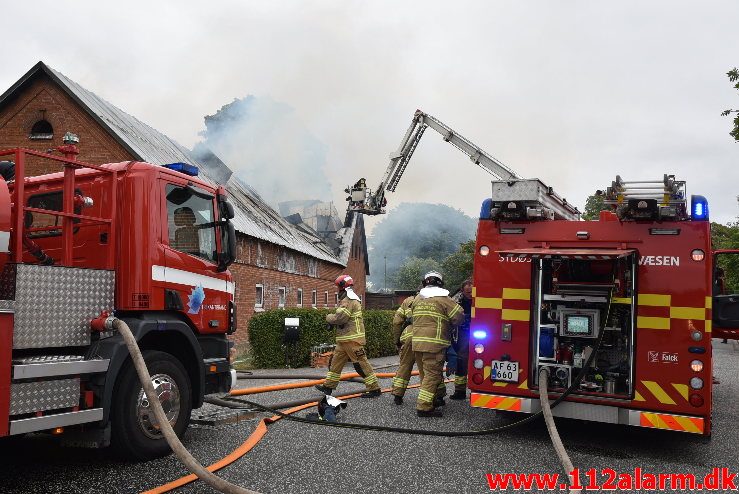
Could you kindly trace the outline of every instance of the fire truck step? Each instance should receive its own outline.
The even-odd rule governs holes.
[[[56,427],[64,427],[103,420],[103,408],[95,408],[86,410],[41,416],[10,421],[9,435],[13,435],[45,430],[52,429]]]
[[[84,356],[64,355],[53,355],[51,356],[38,356],[22,359],[14,360],[13,365],[12,378],[16,380],[46,377],[87,374],[103,372],[107,371],[109,364],[109,359],[100,359],[84,360]]]

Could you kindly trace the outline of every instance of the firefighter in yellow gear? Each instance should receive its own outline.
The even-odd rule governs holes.
[[[341,275],[334,281],[339,289],[339,305],[334,313],[326,315],[326,321],[336,329],[336,348],[330,362],[324,384],[315,388],[329,396],[335,390],[340,380],[342,371],[345,364],[350,360],[359,374],[363,377],[366,388],[366,392],[362,394],[362,398],[372,398],[380,396],[381,392],[378,380],[371,365],[367,359],[364,347],[366,342],[362,311],[361,299],[353,290],[353,279],[348,275]]]
[[[451,299],[448,291],[443,288],[443,279],[440,273],[432,271],[424,276],[422,288],[412,306],[412,346],[415,361],[419,369],[421,382],[416,408],[418,417],[441,417],[443,412],[435,409],[435,405],[442,405],[446,390],[442,375],[446,349],[451,343],[451,330],[465,321],[462,307]]]
[[[472,299],[472,280],[465,280],[462,285],[459,294],[453,298],[463,309],[465,318],[463,323],[459,327],[457,333],[457,337],[452,346],[456,355],[456,368],[451,370],[455,374],[454,383],[455,392],[449,398],[453,400],[462,400],[466,399],[468,369],[469,355],[469,345]]]
[[[415,360],[412,348],[412,316],[411,305],[417,296],[409,296],[402,303],[395,313],[392,322],[392,327],[394,340],[399,350],[399,356],[400,360],[398,369],[392,383],[392,393],[395,405],[401,405],[403,401],[403,397],[409,382]]]

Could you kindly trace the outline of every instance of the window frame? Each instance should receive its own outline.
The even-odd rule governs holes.
[[[328,291],[325,291],[324,294],[324,306],[327,307],[328,307]]]
[[[256,284],[255,287],[255,303],[254,305],[255,309],[263,309],[264,307],[264,285],[262,284]],[[257,298],[257,294],[261,294],[261,297]],[[261,298],[261,300],[258,299]]]
[[[296,304],[298,307],[302,307],[303,303],[303,290],[302,288],[298,288],[296,294]]]
[[[317,307],[317,289],[313,289],[311,293],[311,297],[312,307]]]
[[[218,264],[219,248],[219,235],[216,227],[218,215],[218,208],[215,202],[216,198],[209,192],[196,185],[179,183],[180,182],[164,180],[164,218],[166,222],[163,234],[163,240],[169,248],[176,251],[202,260],[209,263]],[[172,203],[168,200],[168,196],[174,188],[185,189],[193,189],[197,192],[194,196],[210,204],[211,222],[202,223],[203,225],[212,224],[210,228],[213,237],[212,240],[213,251],[209,254],[213,257],[203,257],[201,254],[205,251],[198,245],[199,250],[198,254],[181,250],[174,245],[170,236],[170,232],[174,236],[177,229],[171,230],[170,220],[174,223],[174,213],[176,209],[185,206]],[[211,200],[197,195],[198,193],[211,196]],[[175,206],[172,210],[172,216],[170,216],[170,205]],[[200,231],[198,231],[198,239],[200,244]],[[197,212],[193,211],[196,215],[196,223],[197,221]]]
[[[287,298],[287,291],[285,286],[280,286],[282,287],[278,287],[278,308],[283,308],[286,306]]]

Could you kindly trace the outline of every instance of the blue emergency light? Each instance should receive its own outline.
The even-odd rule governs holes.
[[[478,339],[483,339],[487,338],[487,332],[483,330],[474,330],[472,334],[473,338]]]
[[[190,176],[198,176],[199,171],[197,167],[193,165],[181,162],[174,162],[176,163],[167,164],[163,166],[171,170],[177,171]]]
[[[691,195],[691,219],[695,221],[707,221],[709,218],[709,212],[707,200],[704,196],[698,195]]]

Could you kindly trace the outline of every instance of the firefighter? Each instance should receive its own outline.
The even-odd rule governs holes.
[[[471,280],[465,280],[462,285],[459,296],[454,299],[463,308],[464,314],[464,322],[459,326],[457,337],[452,346],[456,354],[456,365],[454,371],[455,376],[454,383],[455,392],[449,398],[453,400],[466,400],[467,379],[469,352],[469,337],[471,317],[472,297],[472,284]]]
[[[407,388],[415,360],[412,348],[412,310],[411,306],[417,295],[413,295],[406,298],[396,312],[392,321],[392,325],[394,340],[399,351],[400,362],[394,379],[392,385],[392,393],[395,405],[401,405],[403,402],[403,397]]]
[[[446,392],[442,374],[446,348],[451,344],[451,329],[464,321],[463,309],[448,296],[449,292],[443,288],[443,279],[440,273],[432,271],[424,275],[422,288],[412,306],[412,345],[415,361],[420,371],[421,383],[416,407],[418,417],[441,417],[443,412],[434,408],[443,405],[443,398]]]
[[[334,281],[339,289],[339,305],[334,313],[326,315],[326,321],[336,329],[336,348],[330,362],[328,372],[323,385],[315,386],[318,390],[327,395],[331,394],[336,388],[340,380],[342,370],[347,361],[351,361],[354,367],[363,378],[367,391],[360,396],[364,398],[377,398],[381,393],[378,380],[366,356],[364,346],[366,342],[362,312],[361,299],[353,290],[353,278],[348,275],[341,275]]]

